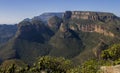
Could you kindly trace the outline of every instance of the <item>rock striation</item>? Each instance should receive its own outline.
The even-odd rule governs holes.
[[[102,34],[106,36],[109,36],[114,37],[114,34],[111,32],[106,30],[106,28],[100,25],[93,24],[89,24],[85,25],[77,24],[77,28],[74,26],[70,26],[70,29],[75,30],[77,30],[85,32],[94,32]]]
[[[109,19],[110,20],[118,17],[116,16],[112,13],[101,12],[97,12],[85,11],[66,11],[64,15],[65,18],[78,19],[82,19],[89,20],[87,19],[92,20],[104,20]]]
[[[65,19],[70,19],[74,21],[74,19],[81,20],[80,23],[77,23],[75,20],[75,23],[69,27],[70,29],[78,31],[78,30],[84,32],[94,32],[102,34],[106,36],[109,36],[114,37],[115,36],[112,32],[108,31],[106,27],[104,25],[100,25],[96,23],[89,23],[91,22],[94,21],[92,22],[97,21],[98,21],[102,22],[100,21],[104,22],[111,21],[117,19],[118,19],[120,18],[116,16],[112,13],[103,12],[99,12],[85,11],[66,11],[63,16]],[[82,21],[83,21],[85,22],[81,24]],[[89,22],[86,21],[91,21]]]

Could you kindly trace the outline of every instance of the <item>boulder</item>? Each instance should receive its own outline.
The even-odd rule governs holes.
[[[115,65],[117,66],[103,66],[99,69],[101,69],[101,73],[120,73],[120,65]]]

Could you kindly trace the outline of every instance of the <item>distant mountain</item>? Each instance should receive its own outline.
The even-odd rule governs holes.
[[[17,30],[17,25],[12,25],[4,24],[0,24],[0,45],[4,44],[5,43],[11,38],[14,36]]]
[[[40,20],[44,22],[46,24],[48,24],[48,20],[53,17],[55,16],[61,18],[62,18],[64,13],[60,12],[61,13],[44,13],[38,16],[36,16],[31,19],[27,18],[22,21],[30,21],[31,22],[33,20]]]
[[[60,13],[44,13],[39,16],[36,16],[32,19],[41,19],[42,21],[47,22],[49,19],[50,18],[54,16],[58,16],[56,17],[62,18],[63,13],[62,12]]]
[[[57,14],[51,13],[46,13],[40,16],[36,17],[35,17],[32,19],[26,19],[18,24],[18,28],[17,32],[14,37],[3,46],[0,49],[0,58],[1,60],[12,59],[17,58],[29,63],[33,62],[38,56],[43,56],[47,55],[56,56],[60,56],[71,59],[77,63],[83,62],[84,61],[90,58],[99,58],[99,54],[101,53],[101,50],[103,50],[107,47],[114,43],[120,43],[120,18],[115,15],[112,13],[97,12],[85,11],[67,11],[63,13],[55,13]],[[48,23],[44,23],[45,20]]]

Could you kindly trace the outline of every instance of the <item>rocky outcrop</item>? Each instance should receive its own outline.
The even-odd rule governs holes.
[[[77,24],[77,26],[73,25],[75,26],[70,26],[70,29],[75,30],[79,30],[85,32],[94,32],[102,34],[106,36],[109,36],[114,37],[114,34],[111,32],[106,30],[106,28],[100,25],[92,24],[80,25],[82,24]]]
[[[120,65],[115,65],[117,66],[103,66],[99,69],[101,69],[100,72],[103,73],[120,73]]]
[[[107,32],[105,28],[104,30],[104,27],[99,26],[95,26],[95,30],[94,31],[98,33],[100,33],[106,36],[109,36],[114,37],[114,34],[112,32],[108,31]]]
[[[61,23],[60,30],[62,32],[67,32],[68,30],[67,24],[66,26],[64,23]]]
[[[111,20],[115,18],[117,18],[117,16],[115,16],[115,15],[111,13],[101,12],[97,12],[83,11],[66,11],[64,15],[65,18],[78,19],[92,20],[99,20],[103,21],[107,20]]]
[[[58,30],[60,26],[61,22],[62,24],[62,19],[56,16],[51,17],[48,21],[48,26],[53,29]]]
[[[71,18],[72,12],[70,11],[66,11],[63,15],[63,17],[67,19]]]
[[[93,49],[93,54],[94,52],[95,57],[100,59],[101,58],[101,54],[103,50],[104,50],[109,46],[101,39],[100,43]]]

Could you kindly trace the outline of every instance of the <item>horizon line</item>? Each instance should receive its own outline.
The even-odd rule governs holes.
[[[104,11],[100,11],[90,10],[92,11],[88,10],[89,11],[85,10],[68,10],[64,11],[56,11],[52,12],[54,11],[39,13],[41,14],[31,17],[27,17],[17,22],[12,22],[8,23],[10,22],[0,23],[0,25],[5,25],[3,24],[7,25],[5,24],[9,25],[13,25],[17,24],[23,20],[27,18],[31,19],[37,16],[39,16],[43,14],[52,13],[65,13],[67,11],[76,11],[80,12],[78,11],[85,12],[94,12],[107,13],[111,13],[118,17],[120,17],[120,15],[113,13],[115,12]]]

